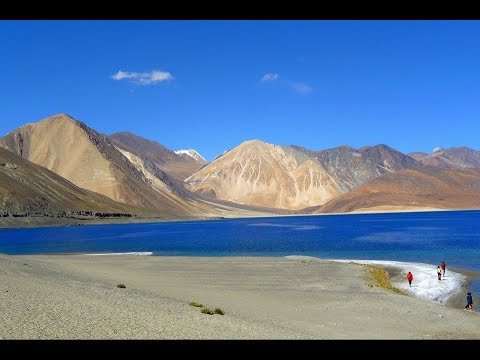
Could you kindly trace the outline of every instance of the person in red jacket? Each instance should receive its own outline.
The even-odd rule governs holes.
[[[442,261],[440,267],[441,265],[441,268],[443,272],[443,277],[445,277],[446,264],[445,261]]]
[[[411,286],[411,284],[413,280],[413,274],[410,272],[408,272],[407,276],[406,276],[409,283],[410,288]]]

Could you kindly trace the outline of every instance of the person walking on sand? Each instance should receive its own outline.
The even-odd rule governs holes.
[[[442,271],[440,267],[441,266],[437,266],[437,272],[438,280],[441,280]]]
[[[441,265],[441,268],[443,272],[443,277],[445,277],[446,264],[445,261],[442,261],[440,267]]]
[[[411,286],[411,284],[413,280],[413,274],[410,272],[408,272],[407,276],[406,276],[409,283],[410,288]]]
[[[473,310],[473,300],[471,292],[468,292],[467,295],[467,305],[465,307],[466,310]]]

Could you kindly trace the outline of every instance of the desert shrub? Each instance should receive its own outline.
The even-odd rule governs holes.
[[[210,310],[212,309],[206,308],[205,307],[201,309],[201,313],[211,315],[215,314],[214,313],[214,311]]]
[[[195,301],[191,301],[189,304],[190,306],[197,307],[201,308],[205,306],[204,305],[196,302]]]
[[[216,307],[214,310],[215,315],[216,314],[223,315],[225,314],[223,310],[220,308]]]

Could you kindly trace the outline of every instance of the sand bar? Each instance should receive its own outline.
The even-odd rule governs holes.
[[[189,257],[53,255],[18,256],[0,255],[0,324],[0,339],[288,339],[409,339],[480,338],[480,317],[478,313],[471,313],[416,297],[401,295],[376,287],[369,287],[364,265],[315,260],[248,257]],[[212,308],[217,306],[225,311],[226,315],[206,315],[187,304],[191,301],[196,301]],[[126,289],[116,288],[119,283],[126,284]]]

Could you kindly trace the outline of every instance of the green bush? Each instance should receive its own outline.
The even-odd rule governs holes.
[[[126,286],[125,285],[120,283],[121,284],[117,284],[117,288],[126,288]]]

